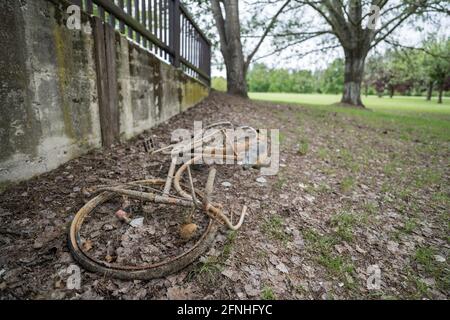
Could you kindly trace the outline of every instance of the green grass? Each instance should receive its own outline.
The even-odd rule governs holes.
[[[313,255],[315,260],[326,269],[329,274],[338,277],[344,284],[349,290],[355,286],[352,277],[355,270],[351,260],[347,257],[342,255],[338,255],[333,252],[334,245],[340,243],[339,235],[321,235],[309,228],[304,234],[308,245],[308,249]]]
[[[265,286],[262,290],[261,295],[261,299],[264,300],[276,300],[276,295],[274,294],[273,289],[267,286]]]
[[[290,238],[288,234],[284,231],[284,225],[283,221],[281,217],[277,215],[275,215],[268,218],[265,218],[264,222],[262,226],[263,231],[269,238],[278,240],[283,242],[287,242]]]
[[[221,253],[218,257],[212,256],[208,257],[205,261],[199,263],[189,272],[188,277],[189,281],[195,278],[203,279],[202,280],[207,283],[215,283],[219,280],[220,274],[223,270],[225,261],[229,258],[232,252],[235,241],[237,237],[237,231],[229,231]]]
[[[205,283],[209,283],[214,284],[218,281],[220,273],[222,272],[223,268],[219,260],[219,258],[215,257],[209,257],[203,262],[198,263],[195,268],[189,272],[188,276],[188,280],[190,281],[195,278],[202,279]]]
[[[339,238],[346,241],[352,241],[353,239],[353,227],[357,222],[357,218],[355,214],[344,212],[332,216],[331,221],[330,221],[332,226],[336,229],[336,233]]]
[[[325,117],[329,111],[352,116],[357,119],[360,124],[368,124],[376,128],[388,129],[399,133],[401,138],[407,140],[412,137],[426,139],[437,139],[446,141],[450,141],[450,99],[444,99],[444,104],[437,104],[436,100],[426,101],[424,97],[406,97],[400,96],[392,98],[385,97],[379,98],[375,96],[363,97],[363,102],[372,112],[363,109],[343,107],[338,105],[333,104],[340,102],[340,95],[269,93],[249,93],[251,99],[270,101],[280,103],[297,104],[311,109],[315,111],[314,115],[318,117]]]
[[[420,170],[416,173],[416,177],[415,182],[416,186],[420,188],[426,186],[434,184],[438,184],[442,182],[442,178],[441,173],[435,170],[431,169],[423,169],[425,170]]]
[[[408,234],[411,234],[417,227],[417,219],[413,218],[409,218],[404,224],[403,229],[404,232]]]
[[[406,113],[411,113],[415,114],[420,113],[442,115],[446,116],[447,120],[450,120],[450,99],[444,99],[443,104],[438,104],[436,100],[426,101],[424,97],[396,96],[392,98],[386,97],[369,96],[367,97],[363,96],[362,99],[365,106],[371,110],[405,114]],[[263,100],[293,103],[298,103],[308,105],[329,105],[339,103],[342,95],[322,94],[303,94],[281,93],[249,93],[250,98],[257,100]]]
[[[416,248],[416,250],[413,258],[415,262],[423,268],[426,274],[431,275],[435,279],[437,287],[446,291],[450,290],[450,270],[446,263],[438,262],[435,259],[434,254],[438,253],[436,249],[429,246],[427,246]]]
[[[429,287],[418,277],[410,271],[408,275],[407,279],[415,288],[415,292],[412,293],[411,298],[417,300],[422,298],[425,297],[429,298]]]
[[[309,149],[309,144],[308,140],[303,138],[304,139],[300,139],[299,144],[298,150],[298,154],[303,156],[307,154]]]
[[[435,253],[434,249],[430,247],[420,247],[416,249],[416,250],[414,259],[425,268],[426,271],[431,273],[433,271],[434,263],[434,259],[433,257]]]
[[[328,157],[328,149],[322,147],[318,150],[317,154],[318,152],[318,157],[322,160],[326,160]]]
[[[346,177],[344,177],[341,182],[341,191],[345,193],[350,191],[353,189],[355,182],[353,178],[354,177],[348,176]]]
[[[228,233],[227,239],[224,245],[222,253],[223,258],[226,259],[229,257],[233,248],[234,243],[237,236],[237,232],[233,230],[230,230]]]

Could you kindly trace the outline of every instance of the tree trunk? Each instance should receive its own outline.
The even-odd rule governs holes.
[[[227,92],[231,94],[247,98],[248,96],[247,90],[246,75],[247,68],[244,57],[240,34],[239,7],[238,0],[231,0],[225,1],[213,0],[211,3],[214,19],[218,30],[220,42],[220,49],[223,56],[227,72]],[[224,11],[222,11],[221,4],[223,5]]]
[[[341,103],[360,107],[364,107],[361,98],[361,87],[363,76],[364,70],[364,66],[366,54],[362,53],[361,50],[345,50],[345,65],[344,88],[343,96],[341,102]]]
[[[425,100],[430,101],[432,97],[433,87],[433,82],[431,81],[430,80],[428,84],[427,99]]]
[[[246,79],[246,69],[244,63],[243,57],[233,55],[225,59],[227,79],[227,92],[230,94],[236,95],[247,98],[248,96],[248,91]]]
[[[394,86],[391,85],[389,89],[390,93],[389,92],[390,98],[393,98],[395,91]]]
[[[442,83],[439,87],[439,92],[438,103],[441,104],[443,103],[443,90],[444,92],[443,87],[444,87]]]

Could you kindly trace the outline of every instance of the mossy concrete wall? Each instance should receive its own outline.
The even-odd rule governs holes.
[[[120,134],[123,139],[128,139],[143,131],[169,119],[173,116],[191,107],[199,102],[209,94],[209,88],[198,81],[188,76],[181,71],[167,64],[117,33],[116,38],[116,57],[118,92],[120,116]]]
[[[102,145],[98,100],[96,66],[94,55],[94,40],[93,35],[80,30],[69,30],[66,26],[67,15],[64,5],[46,0],[24,0],[18,1],[0,0],[0,182],[22,180],[53,169],[65,162]],[[117,33],[116,38],[116,64],[119,102],[121,139],[128,139],[162,122],[196,104],[208,95],[209,88],[160,60]],[[93,26],[90,17],[83,16],[83,26]]]

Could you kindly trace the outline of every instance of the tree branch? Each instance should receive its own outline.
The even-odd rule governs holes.
[[[245,68],[248,68],[249,65],[254,56],[267,36],[271,30],[274,26],[278,17],[284,10],[290,2],[292,0],[287,0],[279,9],[270,21],[266,29],[255,47],[252,51],[247,57],[246,61],[245,62]]]
[[[288,48],[289,47],[302,43],[327,33],[326,31],[324,32],[318,32],[314,34],[309,34],[308,37],[297,40],[293,42],[291,42],[281,47],[277,48],[269,53],[262,56],[256,58],[255,61],[266,58],[272,55],[280,52]]]
[[[416,47],[403,45],[395,41],[396,42],[389,40],[385,39],[384,41],[389,44],[393,46],[395,49],[395,47],[399,47],[405,49],[413,50],[417,51],[421,51],[433,57],[437,58],[450,60],[450,56],[448,55],[446,56],[442,55],[438,55],[430,51],[425,48],[421,47]]]
[[[211,0],[211,8],[214,18],[216,22],[216,26],[219,34],[219,37],[221,44],[222,49],[227,47],[227,42],[228,42],[225,29],[225,22],[220,5],[220,0]]]
[[[404,11],[383,25],[380,29],[376,34],[387,28],[390,24],[394,23],[394,25],[383,35],[377,39],[374,39],[373,44],[369,47],[371,48],[375,47],[377,45],[382,41],[384,40],[402,23],[417,11],[417,6],[415,6],[413,10],[408,10],[408,8],[404,10]]]

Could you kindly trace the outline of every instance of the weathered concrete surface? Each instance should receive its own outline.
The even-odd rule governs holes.
[[[121,36],[117,33],[117,53],[116,57],[120,118],[120,129],[122,138],[127,139],[136,135],[147,129],[164,121],[196,104],[209,94],[209,88],[198,81],[184,74],[181,70],[177,70]]]
[[[47,1],[13,1],[1,0],[0,21],[0,42],[2,46],[0,61],[1,86],[0,91],[1,110],[0,147],[0,181],[21,179],[56,168],[60,164],[90,149],[100,146],[98,111],[96,103],[95,71],[92,56],[93,41],[89,35],[69,30],[65,27],[62,14],[53,4]]]
[[[0,0],[0,182],[22,180],[53,169],[65,162],[90,150],[101,146],[101,133],[97,91],[93,36],[80,30],[69,30],[65,25],[67,17],[64,8],[46,0],[20,1]],[[117,51],[116,60],[120,117],[120,130],[122,139],[128,139],[145,130],[196,104],[209,94],[207,87],[163,62],[117,33]],[[83,26],[91,26],[91,20],[83,15]]]

